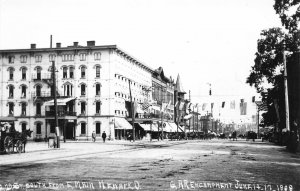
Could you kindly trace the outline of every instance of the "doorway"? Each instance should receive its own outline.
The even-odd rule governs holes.
[[[66,125],[66,139],[74,139],[75,137],[75,133],[74,129],[75,127],[74,123],[69,123],[69,121]]]

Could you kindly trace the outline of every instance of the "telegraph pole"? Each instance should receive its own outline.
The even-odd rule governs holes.
[[[161,85],[161,140],[163,140],[163,115],[164,111],[162,110],[164,110],[163,105],[163,88]]]
[[[55,71],[56,73],[55,65],[55,61],[52,61],[52,69],[53,81],[53,85],[54,101],[54,108],[55,124],[55,131],[57,142],[56,147],[59,148],[60,148],[60,141],[59,132],[58,121],[57,110],[58,112],[57,107],[57,103],[56,86],[56,78]]]
[[[133,130],[132,128],[133,132],[133,142],[135,142],[135,125],[134,127],[135,121],[134,106],[133,100],[132,100],[131,85],[130,86],[131,80],[128,80],[129,84],[129,89],[130,97],[131,105],[132,119],[132,124]]]
[[[288,90],[287,73],[286,58],[285,51],[284,53],[285,48],[285,44],[284,46],[283,51],[283,56],[284,72],[284,82],[285,98],[285,104],[286,120],[286,127],[287,131],[290,131],[289,116],[289,107]]]

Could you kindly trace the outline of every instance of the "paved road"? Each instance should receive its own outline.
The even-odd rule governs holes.
[[[63,143],[61,149],[49,150],[44,143],[32,143],[28,145],[28,153],[22,154],[0,155],[0,183],[2,187],[14,185],[15,190],[24,190],[27,186],[27,190],[146,190],[272,190],[300,190],[300,155],[287,153],[284,148],[267,143],[239,141],[235,142],[227,140],[213,140],[209,141],[171,141],[150,143],[146,142],[130,143],[126,142],[94,143]]]

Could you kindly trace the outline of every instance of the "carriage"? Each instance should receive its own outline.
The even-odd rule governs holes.
[[[16,152],[20,153],[24,152],[25,154],[25,148],[27,141],[27,136],[31,136],[32,131],[28,130],[26,130],[23,132],[19,132],[14,129],[9,123],[0,123],[1,132],[0,143],[0,153],[5,153],[9,154],[14,152],[16,148]]]

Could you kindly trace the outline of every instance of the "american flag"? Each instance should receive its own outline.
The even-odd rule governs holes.
[[[151,105],[150,103],[146,102],[145,101],[142,105],[142,109],[144,110],[148,109]]]
[[[268,110],[268,106],[265,102],[259,101],[257,101],[255,102],[258,107],[258,111],[267,111]]]

